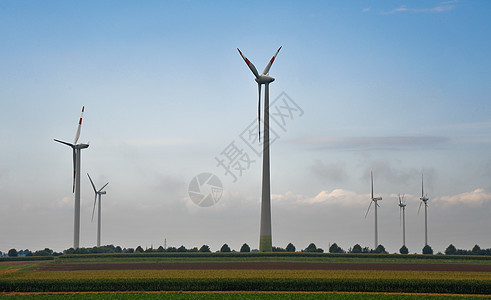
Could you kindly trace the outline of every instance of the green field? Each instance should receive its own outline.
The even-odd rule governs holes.
[[[273,294],[260,292],[292,291],[324,292],[331,291],[368,293],[372,292],[393,293],[478,294],[491,296],[491,272],[412,271],[348,270],[195,270],[138,270],[138,263],[187,262],[211,263],[216,262],[268,262],[365,263],[406,263],[490,265],[491,259],[478,257],[458,257],[407,255],[342,255],[293,253],[287,255],[224,253],[163,254],[74,255],[60,256],[53,260],[38,261],[0,260],[0,292],[100,292],[123,291],[131,292],[144,291],[240,291],[259,292],[252,294],[237,294],[238,299],[283,299],[291,294]],[[97,264],[120,263],[135,264],[136,269],[128,270],[44,271],[35,269],[40,265]],[[200,294],[185,294],[187,299],[194,297],[198,299],[220,299],[229,298],[230,294]],[[327,294],[334,299],[365,299],[371,295],[349,294]],[[103,298],[96,299],[126,299],[124,294],[83,295]],[[296,299],[315,299],[319,297],[325,298],[326,294],[293,294]],[[153,299],[157,294],[138,294],[138,299]],[[175,299],[181,294],[171,293],[160,296]],[[427,299],[417,295],[406,299]]]

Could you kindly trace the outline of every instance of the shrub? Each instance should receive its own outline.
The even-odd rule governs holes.
[[[231,251],[230,247],[226,244],[225,244],[221,247],[220,252],[231,252]]]
[[[295,252],[296,250],[295,246],[291,243],[289,243],[286,247],[286,252]]]
[[[355,244],[357,245],[354,245],[351,251],[351,253],[362,253],[362,249],[360,245],[359,244]]]
[[[250,247],[246,244],[248,243],[244,243],[240,249],[240,252],[250,252]]]
[[[404,244],[400,249],[400,251],[399,249],[400,254],[407,254],[409,253],[408,249]]]
[[[446,248],[445,253],[447,255],[455,255],[457,251],[457,250],[453,244],[451,244]]]

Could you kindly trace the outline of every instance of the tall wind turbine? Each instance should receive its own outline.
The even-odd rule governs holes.
[[[80,134],[84,110],[83,106],[75,138],[73,144],[66,142],[60,140],[54,139],[55,141],[66,145],[72,148],[73,156],[73,171],[74,169],[73,178],[73,187],[72,192],[75,193],[75,202],[74,225],[74,238],[73,249],[79,249],[80,225],[80,180],[81,158],[81,150],[89,147],[89,144],[77,144]]]
[[[420,205],[418,209],[418,215],[422,204],[424,203],[425,207],[425,246],[428,245],[428,241],[427,226],[427,210],[428,206],[427,201],[430,199],[426,197],[428,196],[424,194],[423,177],[423,173],[422,176],[422,192],[420,200],[421,200]]]
[[[242,53],[239,49],[237,49],[244,60],[252,72],[256,76],[255,80],[258,84],[259,99],[258,104],[258,120],[259,140],[260,138],[261,103],[261,85],[265,84],[264,109],[264,126],[263,149],[263,163],[262,186],[261,214],[260,237],[260,241],[259,250],[262,252],[272,252],[271,212],[270,189],[270,169],[269,136],[269,84],[276,79],[268,75],[271,67],[275,59],[281,48],[280,46],[261,74],[260,75],[255,67]]]
[[[400,208],[400,220],[402,214],[402,218],[403,236],[403,246],[405,246],[405,211],[406,203],[404,200],[404,194],[401,199],[400,193],[399,196],[399,204],[398,204]]]
[[[378,197],[376,198],[374,197],[373,186],[373,173],[371,170],[371,201],[370,203],[367,211],[365,217],[367,216],[369,211],[372,204],[372,203],[376,203],[374,204],[375,216],[375,250],[378,246],[378,235],[377,216],[377,207],[379,207],[378,203],[377,202],[382,200],[382,197]]]
[[[88,176],[95,193],[94,205],[93,210],[92,216],[92,220],[93,222],[94,213],[96,205],[97,199],[98,198],[98,216],[97,237],[97,247],[101,247],[101,211],[101,195],[105,195],[106,193],[107,192],[102,190],[109,184],[107,182],[103,187],[98,190],[96,188],[89,174],[87,173]]]

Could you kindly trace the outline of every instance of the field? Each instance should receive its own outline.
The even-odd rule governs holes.
[[[491,296],[491,257],[462,257],[406,255],[344,255],[295,253],[275,255],[271,254],[211,253],[207,254],[191,253],[168,253],[154,254],[115,255],[65,255],[52,260],[0,261],[0,297],[27,299],[42,299],[43,295],[24,294],[29,293],[51,293],[90,292],[82,296],[104,299],[115,295],[102,293],[126,292],[117,296],[118,300],[130,295],[135,299],[173,298],[200,299],[286,299],[293,295],[295,299],[316,299],[327,295],[333,299],[367,299],[376,292],[378,298],[385,293],[418,293],[407,295],[407,299],[435,299],[444,295],[456,300],[454,294],[467,295],[456,298],[470,299],[479,296]],[[147,293],[129,294],[143,292],[169,292],[163,294]],[[218,291],[228,291],[235,294],[223,294]],[[77,299],[81,295],[75,294],[70,298]],[[185,294],[177,293],[183,291],[194,292]],[[291,292],[280,294],[276,292]]]

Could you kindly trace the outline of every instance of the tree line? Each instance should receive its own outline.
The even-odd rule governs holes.
[[[48,248],[43,250],[31,251],[27,249],[21,250],[11,249],[5,254],[0,251],[0,256],[7,256],[11,257],[22,256],[58,256],[64,254],[89,254],[112,253],[162,253],[167,252],[171,253],[198,252],[212,252],[208,245],[203,245],[199,248],[195,247],[187,249],[183,244],[179,247],[171,247],[165,248],[161,246],[157,248],[152,247],[144,249],[140,246],[133,248],[121,248],[120,246],[108,245],[89,248],[77,248],[79,249],[70,248],[61,252],[56,252]],[[335,243],[333,243],[328,250],[329,253],[354,253],[358,254],[365,253],[386,254],[388,253],[383,245],[378,245],[376,249],[371,249],[368,247],[361,247],[358,243],[346,251]],[[454,245],[450,244],[445,251],[445,255],[491,255],[491,248],[487,249],[481,249],[477,244],[470,250],[457,249]],[[258,249],[251,249],[247,243],[244,243],[238,251],[232,249],[225,243],[217,252],[258,252]],[[272,252],[297,252],[296,247],[290,242],[285,248],[272,246]],[[310,243],[306,248],[299,251],[301,252],[324,253],[324,249],[317,247],[314,243]],[[422,254],[433,254],[432,248],[427,244],[422,250]],[[402,254],[409,254],[408,248],[404,246],[398,251]]]

